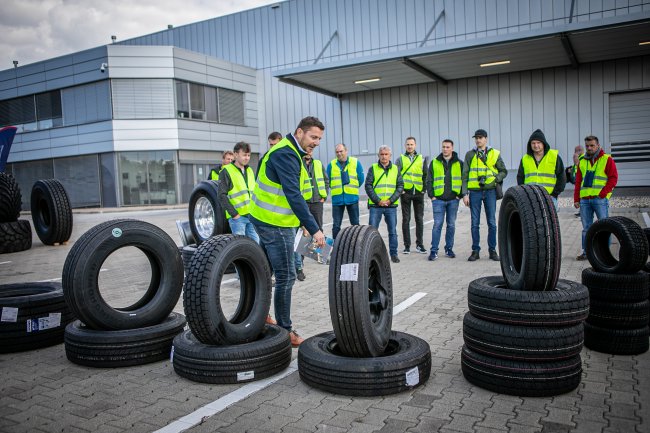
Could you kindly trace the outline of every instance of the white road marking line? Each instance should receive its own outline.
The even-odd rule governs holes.
[[[5,264],[9,264],[13,262],[11,261],[3,261],[5,262],[0,262],[0,265]]]
[[[423,225],[427,225],[433,222],[434,222],[433,218],[432,220],[427,221],[423,223]],[[412,227],[411,225],[409,229],[412,230],[417,227],[414,224]]]
[[[393,308],[393,316],[397,315],[416,302],[420,299],[427,295],[426,294],[426,293],[421,292],[417,292]]]
[[[240,281],[236,278],[230,278],[232,279],[224,280],[220,283],[222,284],[227,284],[233,282]]]
[[[333,221],[332,223],[323,224],[323,227],[328,226],[329,226],[333,225]],[[363,214],[359,216],[360,220],[362,217],[365,217],[369,215],[370,214]],[[343,219],[342,222],[350,221],[349,220],[349,219]]]
[[[647,212],[643,212],[642,214],[646,227],[650,227],[650,217]]]

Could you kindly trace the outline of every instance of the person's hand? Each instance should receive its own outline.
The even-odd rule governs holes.
[[[437,200],[436,199],[435,195],[434,197],[431,198],[431,201]]]
[[[303,228],[303,237],[309,237],[309,233],[307,229]]]
[[[321,203],[325,202],[325,198],[321,198],[320,200],[320,204]]]
[[[238,214],[234,216],[233,215],[232,219],[236,219],[235,220],[240,218],[240,215]]]
[[[383,207],[386,207],[390,205],[390,201],[388,200],[380,200],[379,205]]]
[[[581,208],[580,207],[580,203],[578,202],[574,202],[574,207],[577,209]]]
[[[320,231],[316,232],[313,236],[313,239],[315,242],[317,246],[322,247],[325,245],[325,236],[322,231],[318,230]]]
[[[463,202],[466,207],[469,206],[469,199],[468,195],[465,195],[463,198]]]

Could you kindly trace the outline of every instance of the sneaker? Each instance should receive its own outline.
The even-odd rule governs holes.
[[[479,251],[473,250],[469,258],[468,257],[468,261],[472,262],[477,260],[480,259]]]
[[[400,263],[400,260],[396,254],[395,256],[391,256],[391,261],[394,263]]]
[[[489,259],[495,261],[500,261],[500,259],[496,251],[494,250],[490,250],[489,253]]]
[[[276,319],[275,321],[270,314],[268,314],[266,320],[266,324],[273,325],[277,325]]]
[[[420,253],[421,254],[425,254],[427,253],[427,249],[426,251],[423,246],[418,245],[416,248],[416,252]]]
[[[289,334],[292,348],[296,348],[305,340],[294,330],[293,330],[289,332]]]
[[[580,212],[578,212],[573,215],[577,218],[581,217],[580,216]]]
[[[410,247],[405,247],[403,251],[403,254],[407,255],[410,254]]]
[[[586,254],[584,253],[581,254],[576,257],[577,262],[578,261],[583,261],[587,260]]]
[[[438,254],[433,252],[431,252],[428,257],[429,262],[430,261],[434,261],[438,259]]]
[[[296,272],[297,279],[300,281],[304,281],[306,278],[306,277],[302,269],[298,269]]]
[[[456,256],[452,249],[448,249],[445,251],[445,255],[450,258],[455,258]]]

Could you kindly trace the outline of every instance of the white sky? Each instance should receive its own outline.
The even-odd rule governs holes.
[[[13,68],[13,60],[19,60],[19,66],[111,43],[111,35],[116,35],[118,41],[155,32],[166,29],[168,24],[179,26],[278,2],[279,0],[8,0],[4,0],[0,14],[0,70]]]

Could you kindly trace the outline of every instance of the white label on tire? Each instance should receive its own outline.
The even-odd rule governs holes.
[[[409,386],[415,386],[420,383],[419,382],[419,371],[418,367],[414,367],[413,369],[407,371],[406,374],[406,385]]]
[[[347,264],[341,264],[340,275],[339,281],[358,281],[358,269],[359,267],[358,263],[351,263]]]
[[[18,308],[12,307],[3,307],[0,319],[1,322],[17,322],[18,310]]]
[[[254,377],[254,371],[246,371],[244,372],[238,372],[237,375],[237,381],[252,380]]]
[[[48,317],[48,324],[49,328],[55,328],[60,326],[61,324],[61,314],[60,312],[58,313],[50,313]]]

